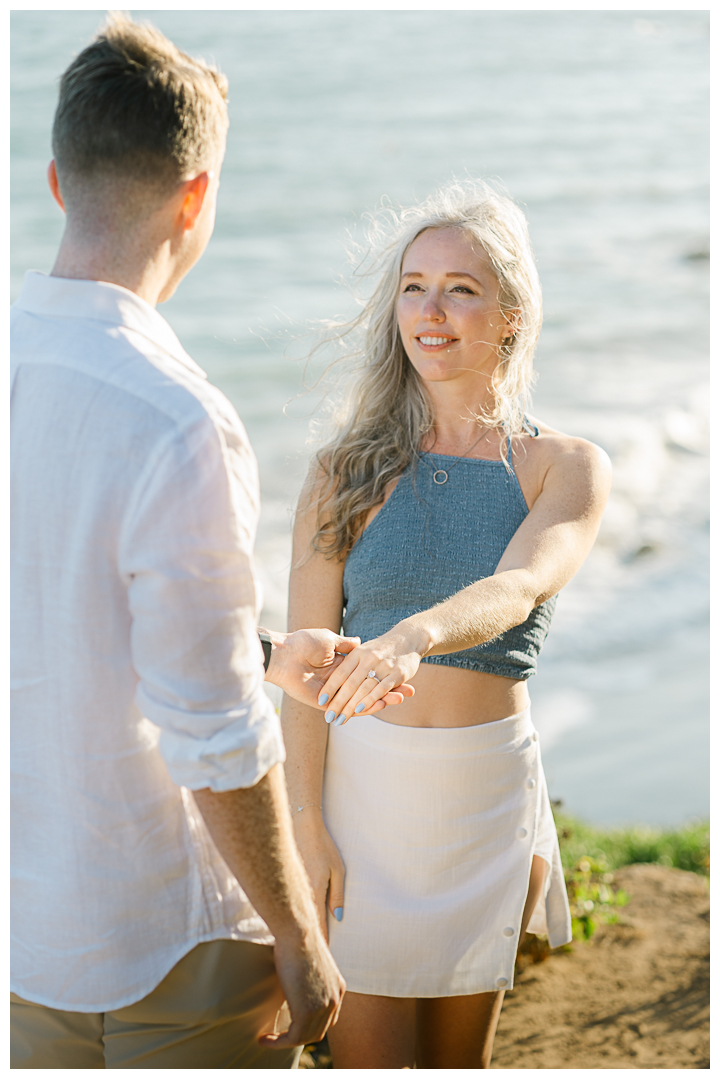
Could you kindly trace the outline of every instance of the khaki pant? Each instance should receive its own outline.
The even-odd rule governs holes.
[[[65,1011],[34,1004],[11,993],[11,1068],[56,1068],[60,1069],[109,1068],[296,1068],[301,1049],[271,1050],[257,1044],[258,1034],[287,1029],[287,1008],[281,1009],[283,996],[274,966],[272,947],[245,942],[220,940],[198,945],[187,954],[149,995],[132,1005],[101,1014]]]

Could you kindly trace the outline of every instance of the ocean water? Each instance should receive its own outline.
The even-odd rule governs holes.
[[[366,209],[417,200],[453,176],[474,175],[499,180],[522,205],[528,217],[544,290],[546,318],[538,354],[534,412],[548,423],[601,444],[613,459],[615,481],[598,542],[582,570],[560,596],[555,622],[531,689],[551,792],[566,808],[595,821],[675,824],[708,811],[708,151],[708,15],[704,12],[544,11],[482,12],[140,11],[189,52],[214,60],[230,78],[231,127],[214,238],[202,260],[162,310],[193,356],[238,407],[259,458],[263,502],[256,557],[265,595],[264,622],[284,625],[292,508],[306,466],[308,422],[321,399],[303,388],[303,356],[310,321],[353,312],[343,238],[360,234]],[[16,298],[26,269],[50,270],[63,223],[45,185],[58,76],[103,20],[101,11],[11,12],[11,295]]]

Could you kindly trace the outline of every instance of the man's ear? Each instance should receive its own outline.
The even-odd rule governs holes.
[[[189,231],[194,227],[203,205],[210,181],[213,176],[212,172],[206,171],[194,178],[183,183],[181,190],[182,199],[180,213],[180,221],[183,231]]]
[[[52,195],[62,211],[65,211],[64,202],[60,190],[54,158],[48,166],[47,175],[49,185]]]

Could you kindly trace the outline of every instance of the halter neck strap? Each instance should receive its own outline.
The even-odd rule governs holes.
[[[523,417],[523,430],[527,432],[533,438],[539,437],[539,430],[537,426],[531,423],[525,414]],[[508,463],[511,468],[513,467],[512,450],[512,438],[510,434],[506,436]]]

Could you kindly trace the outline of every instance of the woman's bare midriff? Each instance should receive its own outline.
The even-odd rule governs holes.
[[[422,663],[412,681],[416,691],[415,697],[406,699],[402,705],[385,707],[378,715],[378,719],[398,725],[416,727],[454,727],[471,726],[496,721],[523,711],[529,705],[529,697],[525,681],[511,679],[487,673],[435,664]]]

